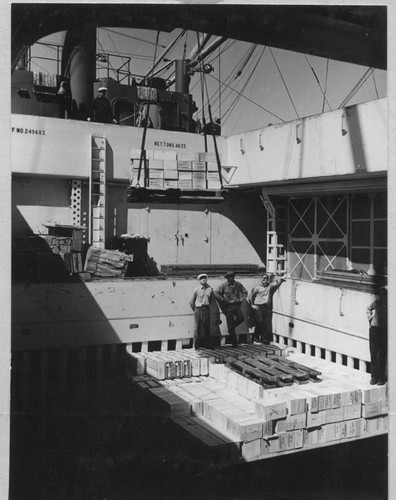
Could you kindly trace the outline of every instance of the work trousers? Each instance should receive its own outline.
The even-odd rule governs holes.
[[[240,304],[227,304],[224,309],[224,313],[226,317],[228,332],[231,338],[232,343],[233,347],[238,345],[238,340],[236,334],[235,328],[244,321],[244,316]]]
[[[371,363],[371,377],[374,382],[380,381],[385,382],[386,354],[386,333],[381,328],[377,327],[370,327],[369,332],[369,340]]]
[[[272,308],[267,306],[267,304],[257,305],[257,309],[254,309],[254,316],[256,325],[253,338],[257,341],[261,341],[265,343],[269,343],[273,340],[272,321]]]
[[[209,306],[204,306],[200,307],[195,307],[194,314],[194,348],[204,347],[209,348],[211,347],[210,324],[210,310]]]

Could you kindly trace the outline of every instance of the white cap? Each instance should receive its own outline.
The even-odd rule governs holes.
[[[107,91],[107,88],[105,87],[100,87],[98,90],[98,92],[105,91]]]
[[[199,280],[202,278],[208,278],[207,274],[203,273],[204,274],[199,274],[197,278]]]

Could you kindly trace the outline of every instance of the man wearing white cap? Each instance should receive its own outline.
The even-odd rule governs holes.
[[[87,120],[90,121],[92,120],[96,122],[107,123],[117,123],[113,115],[110,103],[106,97],[107,89],[106,87],[100,87],[98,90],[98,96],[93,101],[90,111],[89,116]]]
[[[197,276],[200,284],[200,285],[194,288],[192,296],[189,303],[194,313],[194,347],[197,348],[202,347],[211,348],[210,321],[210,304],[213,299],[213,290],[207,283],[208,275],[204,273]]]

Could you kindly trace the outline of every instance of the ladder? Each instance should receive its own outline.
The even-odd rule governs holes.
[[[89,203],[90,207],[89,228],[89,243],[98,248],[105,248],[105,220],[106,198],[106,139],[104,135],[91,135],[91,172],[89,186]]]

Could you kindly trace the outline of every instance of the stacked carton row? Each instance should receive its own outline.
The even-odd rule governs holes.
[[[246,357],[257,358],[267,357],[283,353],[281,349],[275,346],[254,346],[242,345],[237,348],[227,348],[229,347],[210,349],[187,349],[172,351],[132,352],[128,353],[128,364],[130,372],[136,375],[148,374],[159,380],[200,376],[207,376],[209,373],[209,364],[214,363],[224,363],[228,361]]]
[[[209,364],[210,358],[202,352],[194,349],[185,349],[176,351],[159,351],[139,353],[128,353],[128,364],[130,372],[136,375],[140,375],[147,374],[159,380],[200,376],[207,376],[209,373]]]
[[[189,191],[194,190],[217,190],[221,189],[221,185],[217,161],[214,153],[177,153],[174,151],[164,151],[160,150],[146,151],[146,160],[142,164],[141,172],[139,179],[140,150],[132,150],[132,186],[138,185],[154,189],[177,189]],[[147,173],[146,184],[144,184],[144,166],[146,167]]]
[[[231,460],[250,461],[349,441],[386,433],[388,429],[388,403],[387,386],[369,386],[369,375],[347,368],[303,355],[291,354],[292,359],[322,372],[324,380],[274,389],[267,389],[228,368],[223,364],[209,363],[209,376],[157,381],[147,375],[133,378],[133,385],[148,394],[161,410],[195,439],[200,441],[217,456]]]

